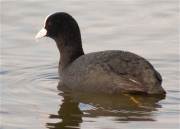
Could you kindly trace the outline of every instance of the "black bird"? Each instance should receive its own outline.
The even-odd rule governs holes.
[[[114,50],[104,51],[85,54],[83,50],[82,45],[80,30],[78,25],[74,18],[70,15],[64,12],[58,12],[47,16],[45,20],[43,29],[39,31],[35,38],[36,40],[42,37],[46,36],[54,39],[56,43],[60,53],[60,59],[58,71],[61,83],[70,89],[75,90],[95,92],[118,93],[123,94],[127,93],[132,94],[139,94],[143,93],[148,94],[159,94],[161,93],[166,94],[165,90],[161,87],[162,81],[162,77],[147,60],[133,53],[124,51]]]

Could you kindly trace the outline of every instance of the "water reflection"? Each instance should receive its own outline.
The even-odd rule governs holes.
[[[117,95],[98,93],[93,93],[77,92],[68,90],[67,88],[59,84],[57,88],[62,92],[58,94],[64,97],[64,99],[62,105],[61,105],[57,115],[50,115],[50,118],[53,118],[60,119],[61,122],[55,123],[47,123],[46,125],[49,129],[53,128],[78,128],[83,121],[83,117],[90,117],[109,116],[114,117],[116,122],[141,121],[156,121],[154,114],[152,111],[157,111],[159,107],[161,109],[161,105],[157,104],[155,104],[161,100],[165,99],[165,95],[132,95],[131,96],[127,95]]]

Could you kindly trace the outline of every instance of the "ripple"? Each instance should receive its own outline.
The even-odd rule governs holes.
[[[11,4],[7,1],[2,1],[2,15],[1,58],[1,69],[0,73],[1,79],[1,110],[0,114],[2,119],[2,128],[17,128],[73,128],[114,128],[118,127],[131,129],[134,128],[179,128],[179,88],[178,84],[179,78],[178,65],[178,49],[179,39],[178,26],[179,24],[178,19],[179,15],[178,10],[178,2],[137,2],[139,1],[131,2],[100,2],[95,1],[83,2],[62,2],[64,1],[54,2],[49,1],[42,3],[37,1],[33,2],[11,1]],[[130,98],[123,96],[112,96],[100,94],[93,94],[73,92],[58,88],[58,72],[57,68],[59,57],[59,53],[53,40],[48,38],[44,38],[38,43],[34,42],[34,37],[43,23],[44,18],[50,11],[54,12],[60,9],[66,11],[73,15],[78,22],[82,33],[83,47],[85,52],[97,51],[111,49],[118,49],[127,50],[138,54],[148,59],[158,71],[162,74],[163,80],[163,86],[167,91],[166,99],[156,99],[152,97],[134,97],[141,103],[139,105],[133,102]],[[142,121],[146,121],[146,124],[142,124]]]

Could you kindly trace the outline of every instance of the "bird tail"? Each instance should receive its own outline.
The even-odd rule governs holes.
[[[166,92],[161,85],[158,84],[154,85],[150,84],[152,85],[147,85],[146,87],[148,88],[146,89],[148,94],[163,94],[161,93],[166,94]]]

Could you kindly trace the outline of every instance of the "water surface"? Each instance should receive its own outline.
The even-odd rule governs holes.
[[[1,129],[21,129],[30,128],[34,129],[47,128],[103,128],[150,129],[154,128],[171,129],[178,129],[180,120],[179,115],[180,110],[179,105],[180,100],[179,97],[180,92],[179,87],[179,5],[178,1],[133,1],[115,1],[111,2],[107,1],[78,1],[74,2],[70,1],[29,1],[24,2],[20,1],[1,1],[1,69],[0,73],[1,79]],[[160,72],[163,78],[163,87],[167,92],[167,96],[131,96],[90,93],[73,92],[64,87],[59,84],[58,75],[57,71],[59,58],[59,53],[53,40],[49,38],[41,38],[38,43],[33,39],[37,33],[43,26],[44,20],[47,15],[58,11],[70,13],[77,21],[80,27],[82,36],[83,46],[85,53],[104,50],[121,50],[130,51],[144,57],[151,62],[156,69]]]

